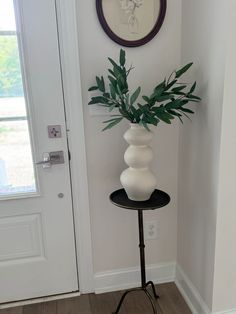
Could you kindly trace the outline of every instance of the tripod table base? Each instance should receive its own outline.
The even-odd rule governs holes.
[[[132,292],[138,291],[142,291],[145,293],[149,300],[152,306],[153,312],[155,314],[157,314],[157,310],[155,302],[155,299],[157,299],[160,297],[156,294],[155,287],[152,281],[150,281],[146,283],[144,287],[135,288],[125,291],[121,298],[116,310],[113,314],[118,314],[125,299],[128,294]],[[150,293],[147,289],[147,288],[150,285],[152,287],[153,295],[153,297]]]

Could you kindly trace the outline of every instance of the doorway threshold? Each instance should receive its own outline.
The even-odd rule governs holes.
[[[79,291],[75,291],[75,292],[60,294],[49,296],[41,297],[30,299],[18,301],[11,302],[5,303],[1,303],[0,306],[0,310],[4,309],[9,308],[27,305],[45,302],[48,302],[61,299],[64,299],[77,297],[81,295]]]

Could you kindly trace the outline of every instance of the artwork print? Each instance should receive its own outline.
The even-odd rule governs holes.
[[[137,40],[146,36],[152,29],[155,24],[157,19],[159,15],[160,7],[159,1],[151,0],[103,0],[103,8],[104,16],[106,17],[107,23],[113,32],[118,36],[126,40]]]

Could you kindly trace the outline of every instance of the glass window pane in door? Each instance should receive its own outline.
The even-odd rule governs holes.
[[[3,117],[26,116],[26,108],[25,104],[23,88],[22,83],[21,68],[20,64],[18,47],[17,38],[15,34],[10,36],[6,35],[1,35],[0,31],[0,117],[3,118]]]
[[[5,0],[0,0],[0,31],[16,31],[16,25],[15,21],[14,8],[13,1]]]
[[[30,146],[30,141],[29,136],[28,125],[27,121],[7,121],[5,122],[0,122],[0,195],[5,195],[31,192],[35,192],[35,186],[34,173],[32,165],[32,158]]]
[[[25,101],[20,61],[18,44],[16,32],[14,12],[13,0],[0,0],[0,198],[18,195],[28,193],[32,193],[36,192],[35,177],[28,124],[28,120]]]

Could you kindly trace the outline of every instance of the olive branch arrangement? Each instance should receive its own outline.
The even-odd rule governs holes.
[[[196,87],[196,82],[192,84],[190,88],[187,88],[189,84],[179,82],[179,78],[191,67],[193,63],[189,63],[180,69],[172,72],[168,79],[165,78],[162,82],[155,87],[152,94],[148,96],[143,95],[144,104],[140,104],[137,100],[141,91],[141,87],[139,87],[132,93],[130,93],[128,83],[128,76],[133,69],[132,65],[126,70],[126,56],[125,51],[121,48],[119,58],[119,64],[110,58],[108,58],[112,66],[112,69],[108,69],[108,74],[109,88],[106,87],[103,76],[100,77],[96,76],[96,85],[89,88],[89,91],[98,91],[99,95],[91,98],[89,105],[97,104],[108,108],[109,112],[118,107],[119,114],[111,115],[111,119],[104,121],[106,125],[103,131],[111,128],[120,122],[124,118],[128,120],[132,123],[136,123],[142,125],[148,130],[149,130],[148,124],[157,126],[160,121],[170,124],[173,119],[178,118],[183,123],[182,117],[185,116],[189,119],[189,114],[193,114],[195,112],[185,107],[190,102],[199,102],[201,98],[193,94]]]

